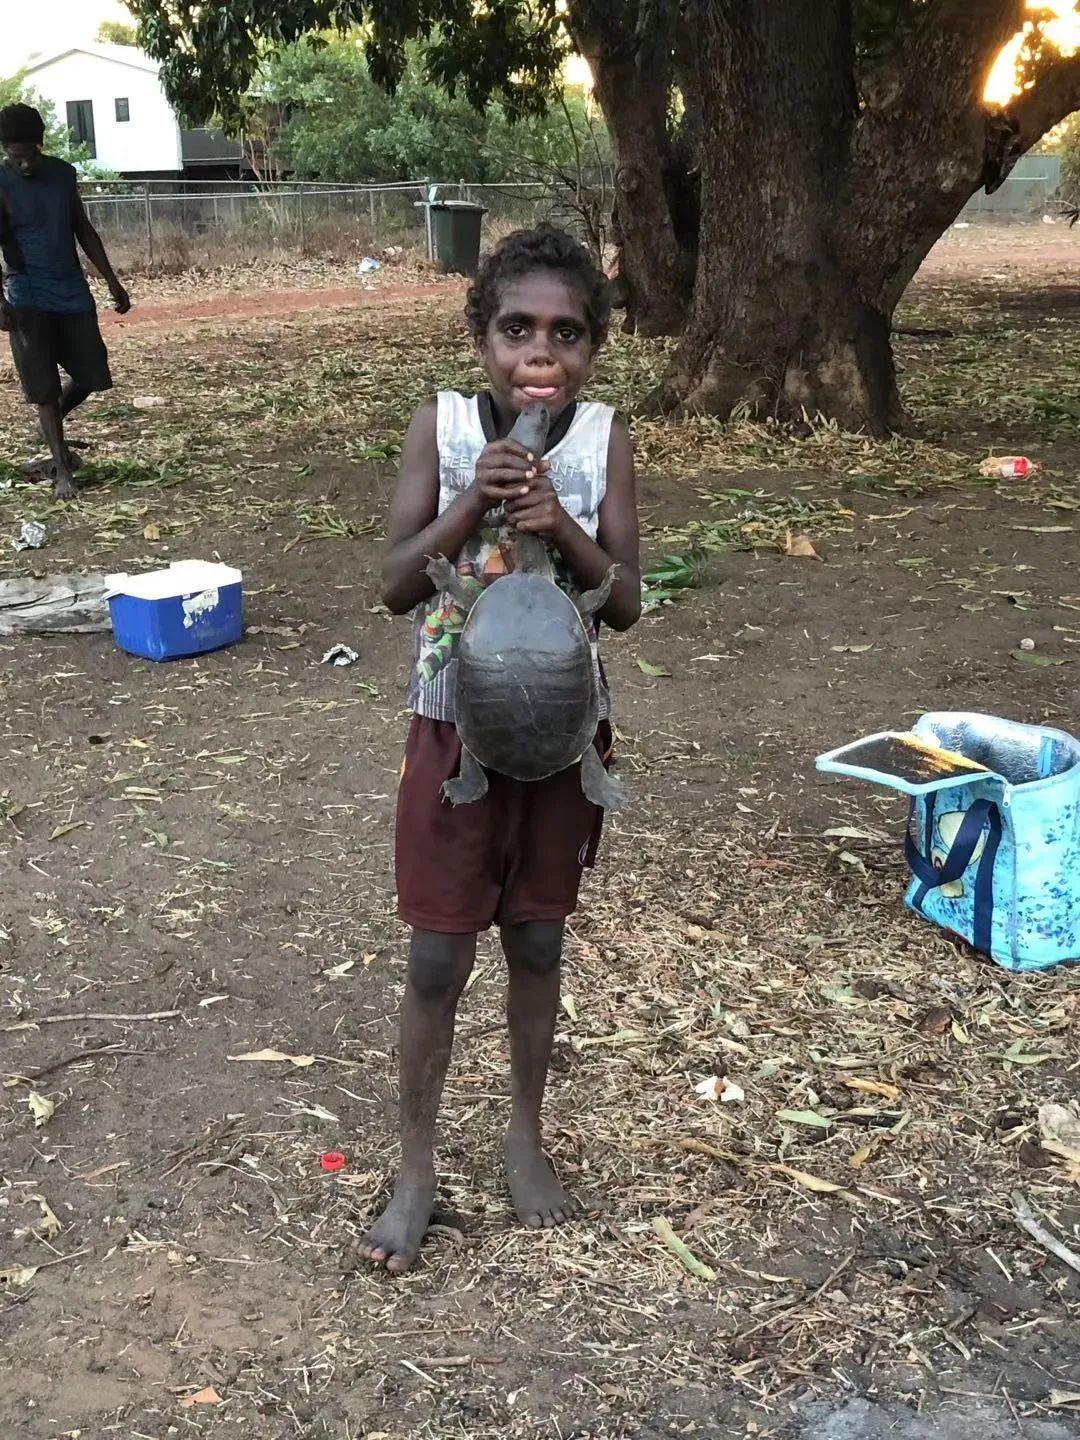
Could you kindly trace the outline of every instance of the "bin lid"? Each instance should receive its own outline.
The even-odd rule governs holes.
[[[487,214],[487,207],[477,202],[462,200],[435,200],[427,203],[430,209],[447,210],[453,210],[476,211]]]
[[[133,576],[118,574],[106,576],[107,595],[125,595],[144,600],[155,600],[193,594],[241,583],[243,574],[237,569],[223,564],[193,560],[172,562],[169,567]]]

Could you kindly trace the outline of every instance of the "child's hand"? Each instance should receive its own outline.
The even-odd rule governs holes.
[[[506,503],[506,518],[516,530],[552,539],[556,538],[568,520],[567,513],[561,504],[546,472],[534,476],[524,494],[518,493]]]
[[[546,476],[549,466],[546,461],[531,458],[525,448],[515,441],[504,439],[491,442],[482,451],[476,463],[475,485],[487,503],[488,508],[495,508],[516,499],[523,499],[530,494],[531,487],[537,480]]]

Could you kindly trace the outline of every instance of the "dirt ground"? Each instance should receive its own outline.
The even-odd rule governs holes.
[[[818,752],[933,709],[977,709],[1073,729],[1080,614],[1076,464],[1080,379],[1080,237],[1047,231],[952,232],[919,277],[904,322],[950,332],[897,342],[904,387],[923,437],[877,444],[820,427],[798,442],[772,426],[635,425],[647,558],[691,556],[700,582],[605,647],[616,697],[620,768],[635,804],[609,821],[601,860],[571,926],[548,1116],[550,1152],[587,1213],[565,1231],[527,1234],[514,1223],[497,1161],[508,1096],[501,962],[487,942],[463,1007],[440,1131],[440,1220],[411,1276],[341,1275],[341,1253],[385,1198],[395,1159],[395,1022],[404,945],[393,911],[392,824],[410,635],[376,604],[382,528],[403,424],[424,394],[473,379],[454,286],[298,312],[270,294],[259,313],[185,311],[208,297],[147,289],[136,300],[169,313],[109,331],[118,389],[90,403],[72,428],[87,460],[84,496],[65,509],[18,478],[31,434],[5,352],[0,362],[0,536],[37,517],[50,531],[40,553],[0,549],[0,576],[148,568],[182,556],[219,557],[244,569],[248,632],[237,648],[163,667],[122,655],[108,635],[0,639],[0,1425],[18,1439],[240,1435],[246,1440],[402,1440],[425,1436],[761,1440],[1060,1440],[1080,1433],[1080,1276],[1016,1224],[1017,1191],[1062,1244],[1080,1250],[1079,1163],[1044,1147],[1038,1108],[1077,1097],[1080,969],[1015,978],[902,910],[904,807],[894,795],[817,774]],[[663,363],[663,347],[617,338],[604,356],[595,393],[624,407]],[[1034,480],[992,484],[976,471],[988,448],[1038,459]],[[657,1232],[665,1219],[706,1270],[690,1274]],[[809,536],[824,559],[784,555],[787,533]],[[360,652],[349,669],[319,664],[338,640]],[[346,1152],[340,1173],[320,1169],[327,1150]]]

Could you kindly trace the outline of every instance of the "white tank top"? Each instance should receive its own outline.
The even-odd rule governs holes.
[[[545,453],[551,482],[561,504],[591,538],[596,540],[600,506],[606,492],[606,470],[613,409],[595,402],[578,402],[571,424],[562,439]],[[409,689],[409,705],[419,715],[446,722],[454,722],[455,647],[466,616],[449,595],[441,594],[417,608],[415,658]],[[455,391],[441,391],[437,397],[437,440],[439,463],[439,515],[473,483],[477,458],[488,442],[482,426],[477,396],[467,397]],[[487,584],[512,569],[512,549],[507,543],[510,534],[491,513],[479,529],[466,542],[457,560],[458,573]],[[587,622],[600,692],[600,719],[610,716],[610,698],[599,656],[595,623]],[[572,597],[579,591],[561,556],[549,546],[554,581]]]

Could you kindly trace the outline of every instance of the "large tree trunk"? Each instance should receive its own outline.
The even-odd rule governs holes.
[[[900,411],[889,342],[889,317],[880,306],[880,296],[855,289],[834,240],[836,198],[844,180],[858,116],[850,0],[792,0],[784,5],[747,5],[741,0],[698,0],[687,7],[689,23],[697,29],[698,87],[704,109],[701,172],[702,227],[696,284],[688,322],[668,374],[651,404],[664,411],[699,410],[721,414],[831,414],[844,424],[883,430],[898,420]]]
[[[610,132],[616,167],[615,238],[619,255],[619,301],[627,311],[628,327],[647,337],[680,333],[692,291],[697,215],[687,220],[687,203],[681,186],[685,172],[670,143],[668,125],[670,37],[658,33],[647,47],[635,40],[634,7],[623,0],[575,0],[570,14],[575,45],[591,66],[597,96]]]
[[[1024,0],[931,0],[917,11],[896,49],[857,89],[851,0],[789,0],[784,4],[747,4],[745,0],[688,0],[683,12],[695,44],[701,135],[701,232],[694,294],[686,324],[664,381],[646,402],[646,411],[788,418],[824,416],[881,435],[904,423],[889,340],[895,306],[929,250],[980,185],[997,182],[1047,125],[1046,104],[1036,106],[1041,85],[1021,98],[1009,115],[989,114],[980,95],[991,60],[1022,21]],[[1075,104],[1080,65],[1055,67],[1054,121]]]

